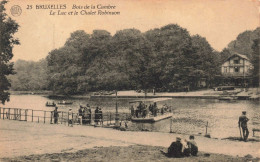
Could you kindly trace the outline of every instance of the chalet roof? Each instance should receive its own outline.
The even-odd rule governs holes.
[[[240,54],[235,52],[233,55],[233,56],[236,55],[242,58],[249,60],[249,58],[245,55]]]
[[[237,56],[244,59],[249,60],[249,58],[245,55],[240,54],[236,52],[231,52],[234,54],[232,55],[225,60],[226,61],[235,56]]]

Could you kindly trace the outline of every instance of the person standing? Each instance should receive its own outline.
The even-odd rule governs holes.
[[[240,126],[242,129],[244,141],[248,141],[247,140],[249,133],[247,126],[247,123],[249,120],[246,115],[246,111],[243,111],[241,116],[239,118],[238,125],[240,130]]]
[[[73,113],[71,107],[68,112],[68,126],[74,127],[73,126]]]
[[[58,107],[56,106],[54,111],[53,112],[54,120],[54,124],[58,124],[58,119],[59,115],[58,111]]]

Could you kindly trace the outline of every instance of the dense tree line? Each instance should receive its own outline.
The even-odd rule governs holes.
[[[259,79],[259,40],[256,35],[259,34],[259,28],[253,31],[247,31],[239,35],[236,40],[231,42],[222,52],[216,52],[210,45],[205,38],[198,35],[191,36],[187,30],[175,24],[171,24],[160,28],[153,29],[143,33],[136,29],[126,29],[118,31],[112,36],[110,33],[104,30],[94,30],[92,34],[88,34],[81,30],[73,32],[62,48],[52,50],[46,58],[38,62],[34,62],[18,60],[15,64],[17,74],[11,77],[13,90],[52,90],[56,93],[69,95],[74,94],[83,94],[90,91],[107,90],[127,90],[131,89],[140,90],[148,90],[155,89],[158,91],[182,91],[188,88],[192,90],[200,88],[199,81],[202,79],[206,81],[207,87],[214,86],[216,75],[220,75],[220,66],[223,60],[230,56],[234,51],[248,56],[256,68],[254,68],[255,82]],[[246,48],[250,47],[250,51],[245,53],[241,52],[242,45]],[[239,46],[233,46],[234,42],[239,42]],[[250,40],[253,42],[242,41],[243,39]],[[248,32],[251,37],[250,39],[248,37]]]
[[[47,58],[49,73],[50,71],[49,88],[58,93],[69,94],[73,94],[84,93],[89,91],[104,90],[140,89],[145,90],[154,89],[163,91],[168,90],[183,90],[184,87],[188,87],[191,89],[195,89],[199,87],[198,82],[201,78],[205,78],[209,87],[212,82],[214,77],[218,72],[217,68],[219,65],[219,54],[215,52],[206,39],[198,35],[191,36],[187,30],[175,24],[170,24],[158,29],[153,29],[143,33],[136,29],[127,29],[118,31],[112,36],[109,32],[102,30],[94,30],[92,34],[88,34],[83,31],[77,31],[73,32],[66,42],[64,46],[59,49],[56,49],[50,52]]]
[[[9,17],[7,15],[5,12],[5,7],[4,7],[7,2],[8,1],[2,0],[4,1],[0,1],[0,102],[4,104],[6,102],[4,101],[9,101],[9,95],[8,91],[11,85],[8,79],[7,80],[7,76],[14,73],[13,68],[13,64],[9,62],[12,59],[13,55],[12,48],[13,50],[14,45],[18,45],[19,43],[18,39],[14,38],[14,36],[13,36],[18,30],[19,25],[13,20]]]

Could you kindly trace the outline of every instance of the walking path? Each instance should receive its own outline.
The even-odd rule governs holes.
[[[0,158],[5,157],[11,157],[24,155],[65,152],[72,152],[88,148],[98,147],[121,146],[126,146],[136,144],[168,147],[173,140],[178,136],[188,139],[187,135],[153,132],[139,132],[121,131],[105,128],[96,128],[89,126],[81,126],[77,125],[73,127],[69,127],[65,125],[52,125],[48,124],[24,122],[5,120],[0,120],[0,130],[1,134],[0,143]],[[260,157],[260,146],[259,142],[243,142],[213,139],[198,136],[195,136],[200,151],[211,153],[216,153],[242,157],[249,154],[255,157]]]

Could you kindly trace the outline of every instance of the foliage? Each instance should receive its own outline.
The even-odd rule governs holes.
[[[14,68],[16,72],[16,74],[8,77],[11,81],[12,85],[11,89],[14,90],[22,91],[31,90],[45,90],[47,89],[48,81],[47,62],[45,59],[43,59],[37,62],[30,61],[18,60],[14,63]]]
[[[260,52],[260,38],[256,39],[255,39],[253,44],[252,47],[252,52],[253,50],[252,57],[252,63],[254,67],[253,72],[253,85],[259,87],[259,68]]]
[[[4,105],[5,101],[9,101],[9,94],[7,91],[10,87],[11,85],[8,79],[7,80],[7,76],[14,73],[13,70],[13,64],[9,62],[12,59],[13,55],[12,50],[14,45],[18,45],[19,43],[18,39],[14,38],[14,35],[18,30],[19,25],[13,20],[6,15],[4,5],[8,2],[4,0],[0,2],[0,70],[0,100]]]
[[[246,31],[241,33],[237,36],[236,40],[232,41],[228,44],[228,48],[230,51],[234,51],[241,54],[245,55],[250,59],[252,59],[253,52],[252,47],[253,44],[255,39],[258,39],[260,35],[260,27],[259,27],[252,31]]]

